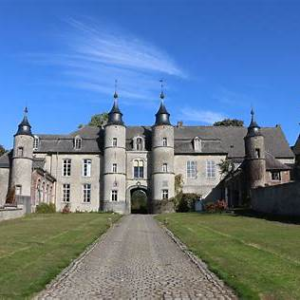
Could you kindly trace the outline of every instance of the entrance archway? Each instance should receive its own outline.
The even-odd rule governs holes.
[[[148,199],[147,190],[146,190],[142,188],[138,187],[136,188],[135,188],[130,191],[131,207],[131,213],[134,214],[148,214]]]

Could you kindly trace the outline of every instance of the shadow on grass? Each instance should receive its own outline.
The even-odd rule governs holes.
[[[243,216],[255,218],[263,219],[271,221],[275,221],[290,224],[300,224],[300,217],[298,216],[293,216],[279,215],[269,214],[257,212],[253,210],[249,209],[235,209],[231,211],[237,216]]]

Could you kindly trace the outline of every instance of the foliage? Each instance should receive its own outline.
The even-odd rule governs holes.
[[[70,206],[68,203],[66,204],[65,205],[61,212],[63,214],[67,214],[71,212],[70,207]]]
[[[182,174],[177,174],[175,177],[175,192],[176,196],[177,194],[182,193],[183,183],[183,178]]]
[[[210,212],[224,212],[227,208],[227,204],[225,200],[219,200],[216,202],[209,202],[205,204],[205,211]]]
[[[35,293],[40,291],[78,256],[83,252],[86,247],[92,243],[109,228],[108,218],[111,218],[114,223],[121,217],[117,214],[112,215],[107,213],[97,214],[84,213],[80,214],[69,214],[65,215],[58,213],[53,214],[31,214],[22,218],[0,222],[0,288],[0,299],[32,299]]]
[[[194,193],[180,193],[174,199],[175,204],[175,208],[176,212],[190,212],[195,211],[195,202],[201,198],[201,195]]]
[[[300,271],[299,267],[300,255],[299,246],[300,225],[281,223],[257,218],[227,214],[212,214],[183,213],[179,214],[164,214],[156,217],[163,223],[167,216],[167,227],[196,255],[205,261],[210,269],[236,290],[239,299],[300,299]]]
[[[7,194],[6,201],[7,204],[14,204],[16,199],[14,198],[16,198],[15,195],[16,197],[15,192],[15,187],[11,187],[13,188],[10,188]]]
[[[36,209],[36,213],[54,213],[56,212],[56,208],[54,203],[46,204],[48,203],[39,203],[41,204],[37,205]]]
[[[244,125],[244,121],[236,119],[223,119],[225,120],[215,122],[213,125],[214,126],[227,126],[225,127],[232,126],[243,127]]]
[[[5,155],[6,151],[4,147],[2,147],[4,146],[0,144],[0,158],[4,153]]]
[[[104,112],[105,113],[97,114],[93,115],[91,118],[89,124],[88,122],[88,126],[101,127],[106,125],[108,121],[108,113]],[[85,125],[81,124],[77,127],[80,128],[85,127],[83,126]]]
[[[220,170],[220,174],[224,175],[225,176],[234,171],[234,165],[232,161],[228,159],[222,159],[220,163],[218,165]]]

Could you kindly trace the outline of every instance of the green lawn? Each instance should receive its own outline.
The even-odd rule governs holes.
[[[221,214],[212,214],[179,213],[175,214],[161,215],[156,219],[166,222],[169,229],[194,253],[208,264],[209,268],[217,274],[234,289],[242,299],[300,299],[300,225],[294,225],[275,222],[254,218]]]
[[[89,245],[108,229],[110,222],[109,217],[113,221],[118,221],[119,215],[88,213],[82,213],[64,214],[56,213],[58,214],[37,215],[37,214],[19,219],[2,222],[0,224],[0,299],[20,299],[29,298],[35,293],[41,290],[48,283]]]

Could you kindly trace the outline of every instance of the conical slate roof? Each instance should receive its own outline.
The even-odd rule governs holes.
[[[170,120],[170,115],[167,110],[165,106],[163,101],[162,100],[158,111],[156,114],[156,119],[155,126],[164,125],[171,125]]]
[[[121,112],[118,105],[118,96],[116,92],[114,95],[114,103],[112,108],[108,115],[109,115],[108,121],[107,125],[124,125],[124,123],[122,119],[123,114]]]
[[[18,130],[15,136],[20,135],[28,135],[32,136],[31,127],[27,116],[28,110],[29,109],[25,108],[24,113],[24,117],[22,121],[18,126]]]
[[[251,122],[248,128],[247,136],[245,137],[260,136],[262,135],[260,129],[260,127],[257,123],[255,119],[255,114],[253,108],[251,111],[252,118],[251,116]]]

